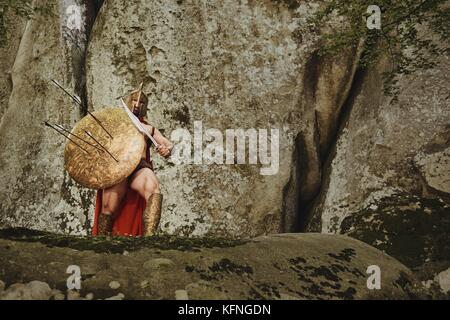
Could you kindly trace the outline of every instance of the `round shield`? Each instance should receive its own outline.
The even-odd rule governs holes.
[[[118,107],[108,107],[92,112],[77,122],[71,132],[70,137],[72,141],[68,140],[64,151],[65,168],[73,179],[80,184],[85,187],[93,189],[104,189],[112,186],[120,182],[126,178],[132,173],[139,163],[145,148],[145,141],[143,136],[134,125],[124,110]]]

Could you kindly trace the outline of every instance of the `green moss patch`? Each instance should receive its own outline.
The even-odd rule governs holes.
[[[10,228],[0,230],[0,238],[17,241],[32,242],[39,242],[51,247],[66,247],[78,250],[91,250],[98,253],[122,253],[125,251],[135,251],[141,249],[148,248],[164,250],[199,251],[203,248],[224,247],[233,247],[247,243],[250,240],[217,238],[210,237],[196,238],[180,237],[168,235],[158,235],[150,237],[108,237],[100,236],[96,237],[88,236],[78,236],[64,235],[22,228]]]
[[[440,199],[427,199],[411,195],[399,194],[384,199],[369,207],[351,214],[350,216],[344,219],[341,225],[341,232],[365,242],[379,249],[396,258],[409,267],[414,268],[418,267],[429,261],[438,261],[447,260],[450,255],[450,206]]]

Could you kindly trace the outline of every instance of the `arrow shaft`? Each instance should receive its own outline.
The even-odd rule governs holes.
[[[45,125],[51,128],[68,139],[70,141],[80,148],[81,149],[88,154],[90,154],[87,150],[82,147],[72,139],[68,136],[63,133],[47,122],[44,122]]]
[[[103,146],[103,145],[95,139],[96,138],[92,136],[89,132],[85,130],[85,133],[92,139],[107,152],[116,162],[120,162]]]
[[[82,138],[77,135],[73,134],[63,127],[59,125],[57,125],[57,127],[70,135],[71,135],[82,141],[87,144],[99,150],[100,151],[104,152],[104,150],[89,142]]]
[[[63,87],[56,81],[54,79],[50,80],[67,95],[75,102],[80,106],[82,106],[82,104],[80,100],[75,96],[71,94]],[[110,138],[114,138],[113,137],[106,129],[98,119],[88,110],[87,109],[88,114],[92,117],[109,136]]]

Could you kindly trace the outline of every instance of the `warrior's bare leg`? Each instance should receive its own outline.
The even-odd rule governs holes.
[[[123,198],[126,192],[128,185],[127,178],[125,180],[109,188],[103,190],[102,203],[102,210],[99,216],[98,227],[98,235],[109,235],[112,231],[112,226],[113,216],[118,213],[118,209]]]
[[[109,188],[103,190],[102,208],[102,212],[106,214],[114,215],[118,213],[117,211],[124,196],[126,192],[128,185],[127,178],[121,182]]]
[[[151,195],[155,193],[160,193],[160,187],[159,182],[156,176],[152,170],[148,168],[143,168],[136,172],[132,178],[131,184],[131,188],[139,193],[139,195],[148,201]]]
[[[144,224],[144,235],[149,236],[154,234],[159,224],[161,214],[162,194],[160,193],[159,182],[156,176],[153,171],[148,168],[144,168],[135,173],[131,183],[131,188],[139,193],[143,198],[147,200],[147,206],[144,212],[143,218]]]

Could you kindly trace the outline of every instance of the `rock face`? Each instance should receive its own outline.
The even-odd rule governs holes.
[[[380,71],[370,70],[363,76],[355,89],[355,95],[350,102],[351,110],[344,124],[332,154],[320,196],[316,200],[307,230],[328,233],[342,233],[351,235],[391,254],[410,267],[419,269],[426,264],[434,263],[440,267],[427,277],[431,280],[436,274],[450,266],[449,232],[450,228],[449,149],[449,128],[450,110],[448,106],[449,58],[443,56],[437,68],[400,79],[400,92],[398,104],[381,95],[381,73],[386,67],[386,61],[381,61],[375,68]]]
[[[434,136],[432,140],[428,143],[418,152],[414,158],[414,165],[420,173],[420,175],[423,180],[423,194],[438,194],[444,197],[448,197],[450,194],[450,137],[450,127],[448,124],[445,131],[440,132]]]
[[[39,233],[28,234],[15,230],[3,230],[0,234],[0,278],[8,285],[7,292],[13,283],[38,279],[50,285],[56,297],[67,290],[67,266],[75,264],[81,268],[81,290],[76,290],[77,298],[89,297],[97,299],[317,299],[400,299],[427,298],[427,292],[406,267],[393,258],[357,240],[344,236],[320,234],[285,234],[259,237],[251,240],[229,241],[231,240],[164,238],[125,239],[116,238],[112,240],[80,238]],[[377,265],[381,271],[381,289],[368,289],[367,283],[372,272],[366,273],[369,266]],[[74,291],[66,293],[74,298]],[[125,249],[129,254],[123,255]]]
[[[67,89],[88,100],[88,108],[100,108],[105,105],[118,105],[118,98],[144,79],[146,92],[150,92],[150,121],[170,136],[175,129],[183,129],[192,134],[195,122],[200,120],[204,130],[212,127],[222,136],[216,139],[226,148],[225,129],[268,130],[268,137],[258,136],[268,143],[268,152],[257,154],[255,165],[246,158],[243,164],[237,164],[237,155],[219,149],[216,156],[225,161],[225,154],[232,164],[204,164],[202,157],[189,164],[166,162],[156,157],[156,164],[165,197],[162,231],[174,234],[195,235],[211,234],[231,236],[250,236],[282,231],[297,231],[302,203],[313,198],[319,189],[322,176],[320,155],[331,145],[341,108],[350,87],[360,52],[354,49],[332,58],[319,58],[315,53],[317,46],[316,36],[307,29],[306,20],[315,10],[317,4],[298,1],[229,2],[224,6],[222,1],[197,1],[191,4],[180,1],[108,1],[96,15],[102,1],[67,0],[49,2],[55,5],[55,15],[48,17],[38,17],[27,22],[23,33],[18,25],[15,39],[21,39],[17,54],[13,46],[2,53],[2,70],[8,72],[13,60],[11,81],[6,72],[2,81],[12,85],[0,93],[10,100],[1,104],[0,147],[0,172],[5,178],[0,181],[0,227],[21,226],[85,235],[92,222],[93,193],[76,185],[64,172],[62,165],[63,138],[41,125],[43,121],[57,122],[69,128],[86,113],[85,107],[72,106],[62,92],[51,85],[50,79],[58,79]],[[96,17],[94,31],[89,32]]]
[[[15,24],[9,25],[7,45],[0,47],[0,58],[1,56],[0,65],[0,120],[8,106],[8,101],[11,93],[12,87],[11,69],[13,65],[16,56],[20,41],[26,22],[19,18],[11,14],[7,17],[15,22]]]
[[[315,36],[305,29],[306,18],[314,11],[315,5],[301,1],[243,1],[239,2],[199,1],[188,3],[181,1],[155,1],[133,0],[126,3],[116,0],[105,3],[97,18],[89,45],[87,62],[88,96],[89,105],[95,108],[119,104],[118,98],[144,80],[144,90],[150,93],[149,121],[169,135],[176,129],[185,129],[192,135],[196,129],[195,121],[200,121],[203,129],[216,128],[224,135],[226,129],[267,129],[273,143],[279,141],[279,157],[272,153],[272,174],[261,175],[261,168],[267,168],[271,165],[262,164],[260,155],[256,164],[250,164],[247,157],[244,164],[206,164],[199,154],[206,143],[192,141],[192,147],[200,158],[193,156],[190,164],[165,163],[157,157],[156,165],[165,198],[161,226],[164,231],[173,234],[198,235],[211,234],[231,236],[251,236],[295,229],[297,224],[298,198],[309,200],[319,190],[321,175],[320,153],[330,145],[342,104],[350,87],[358,57],[357,50],[350,50],[333,59],[322,59],[314,55],[317,44]],[[279,139],[271,134],[270,129],[279,129]],[[220,136],[220,146],[226,142]],[[304,155],[296,161],[297,153]]]
[[[55,12],[50,16],[38,16],[28,21],[21,36],[14,35],[21,30],[20,23],[11,30],[15,39],[20,39],[18,50],[14,40],[10,49],[2,49],[2,84],[5,76],[4,63],[15,62],[11,65],[10,80],[11,90],[6,90],[9,95],[7,104],[1,102],[0,145],[0,226],[25,226],[41,229],[80,234],[85,233],[89,225],[88,214],[92,212],[92,192],[78,187],[65,173],[63,167],[63,152],[64,138],[43,125],[43,121],[60,124],[69,129],[82,115],[82,110],[71,104],[61,91],[51,84],[50,79],[56,79],[69,90],[81,96],[84,85],[84,54],[89,26],[93,23],[92,7],[94,2],[88,1],[83,7],[83,1],[36,1],[35,5],[54,4]],[[79,23],[71,24],[74,5],[79,5]],[[17,53],[11,58],[16,47]]]

